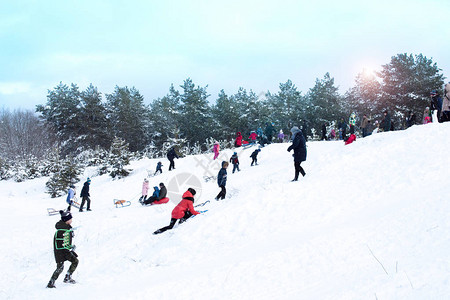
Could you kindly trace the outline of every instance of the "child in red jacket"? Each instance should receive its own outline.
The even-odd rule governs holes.
[[[182,201],[173,209],[172,213],[172,217],[169,225],[165,227],[159,229],[152,234],[159,234],[164,232],[174,227],[176,222],[179,220],[179,225],[185,221],[193,215],[197,215],[201,213],[196,211],[195,210],[193,205],[194,201],[194,197],[196,193],[195,189],[190,188],[182,195]]]

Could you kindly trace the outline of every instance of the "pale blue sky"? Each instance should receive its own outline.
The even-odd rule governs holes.
[[[290,78],[303,93],[313,86],[316,79],[329,72],[342,93],[352,86],[356,75],[364,69],[378,69],[398,53],[424,54],[438,64],[446,77],[450,78],[450,0],[353,1],[299,0],[257,1],[249,0],[233,1],[168,0],[164,1],[74,0],[15,0],[0,2],[0,108],[33,108],[38,104],[46,103],[47,90],[52,89],[61,81],[66,84],[75,83],[83,90],[91,83],[103,93],[112,93],[115,86],[134,86],[144,95],[146,104],[167,94],[171,83],[178,87],[189,76],[196,85],[207,86],[212,102],[222,88],[228,95],[236,93],[241,86],[258,94],[265,91],[277,92],[279,84]]]

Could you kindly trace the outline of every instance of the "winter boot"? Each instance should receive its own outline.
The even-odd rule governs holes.
[[[52,278],[47,285],[47,288],[56,288],[56,286],[54,284],[55,282]]]
[[[72,279],[70,274],[66,274],[66,275],[63,281],[64,283],[68,283],[75,284],[76,282],[76,281]]]

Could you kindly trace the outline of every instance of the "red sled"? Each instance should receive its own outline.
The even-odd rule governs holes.
[[[161,199],[153,202],[152,203],[151,205],[162,204],[164,204],[169,202],[169,198],[167,197],[165,197]]]

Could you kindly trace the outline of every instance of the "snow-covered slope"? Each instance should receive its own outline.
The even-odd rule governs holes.
[[[143,160],[132,164],[133,173],[125,179],[113,181],[107,176],[93,177],[91,185],[92,212],[73,212],[73,226],[80,226],[76,231],[75,242],[80,263],[73,277],[80,283],[73,285],[64,284],[62,280],[69,263],[56,283],[57,289],[50,290],[45,287],[55,267],[52,248],[54,225],[60,216],[47,216],[46,207],[65,208],[65,197],[51,200],[45,192],[45,178],[21,183],[0,181],[1,216],[0,255],[0,299],[374,299],[446,299],[450,294],[449,219],[450,141],[450,124],[429,124],[402,131],[374,135],[345,146],[343,142],[308,142],[308,160],[302,164],[307,174],[297,182],[290,182],[294,172],[292,155],[286,151],[288,144],[274,144],[261,149],[258,166],[250,167],[252,149],[237,149],[241,163],[241,172],[231,174],[232,167],[228,168],[227,198],[220,202],[212,201],[219,191],[215,181],[204,182],[203,176],[217,175],[220,162],[212,160],[213,154],[176,159],[176,170],[167,172],[168,161],[163,159],[164,173],[150,179],[151,187],[163,181],[169,189],[171,201],[165,205],[142,207],[137,201],[147,170],[154,171],[157,160]],[[169,223],[172,209],[180,200],[180,195],[190,186],[197,188],[196,203],[212,200],[202,208],[209,211],[161,235],[155,236],[151,232]],[[132,205],[125,208],[114,208],[113,198],[130,200]],[[234,150],[221,152],[220,160],[228,160]],[[78,195],[83,182],[76,185]],[[83,179],[91,175],[88,169]]]

